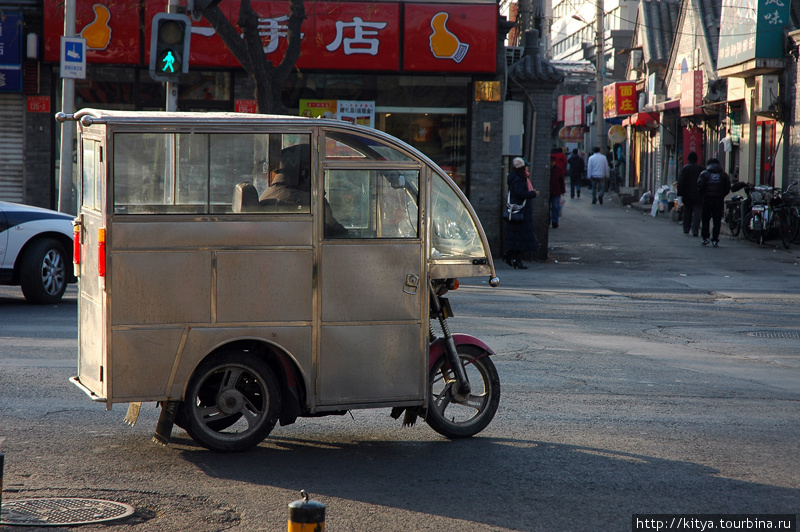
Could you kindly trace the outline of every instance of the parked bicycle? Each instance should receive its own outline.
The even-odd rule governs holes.
[[[800,182],[795,182],[790,184],[782,194],[785,207],[787,211],[791,234],[791,241],[796,244],[800,244]]]
[[[733,237],[738,237],[739,233],[742,228],[742,222],[744,215],[743,210],[745,205],[749,206],[750,202],[745,203],[745,198],[741,195],[734,195],[729,199],[725,200],[725,211],[724,220],[729,226],[730,232]],[[752,190],[753,185],[742,182],[732,184],[731,191],[734,192],[744,189],[749,199],[749,190]]]
[[[792,235],[788,212],[784,203],[781,189],[762,185],[753,187],[748,198],[751,200],[750,212],[743,217],[742,232],[746,238],[761,245],[770,237],[770,233],[775,230],[780,238],[784,247],[788,249],[792,240]]]

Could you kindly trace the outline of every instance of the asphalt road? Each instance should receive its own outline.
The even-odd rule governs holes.
[[[450,328],[479,336],[495,349],[503,396],[496,418],[482,434],[464,441],[445,441],[423,423],[405,429],[384,410],[355,412],[350,416],[300,420],[294,425],[278,428],[256,450],[224,456],[200,449],[178,428],[168,448],[149,442],[159,411],[147,403],[135,428],[123,424],[124,407],[106,412],[66,381],[76,371],[75,288],[61,304],[44,307],[27,306],[17,289],[0,287],[0,451],[5,452],[4,500],[79,497],[119,501],[137,508],[133,517],[110,525],[85,525],[80,530],[151,531],[286,530],[287,506],[304,489],[327,507],[326,530],[549,531],[631,531],[633,514],[797,514],[800,503],[800,269],[797,251],[723,238],[719,248],[704,247],[672,221],[618,205],[609,197],[602,207],[584,198],[567,201],[559,228],[550,231],[551,260],[518,271],[499,264],[501,287],[491,290],[484,279],[466,279],[451,299],[456,316]],[[3,532],[36,528],[0,527]]]

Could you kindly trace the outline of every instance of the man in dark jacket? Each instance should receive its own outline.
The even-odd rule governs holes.
[[[698,179],[703,167],[697,163],[698,157],[694,151],[688,154],[688,164],[684,165],[679,172],[677,184],[677,194],[682,198],[683,208],[683,230],[684,234],[688,234],[691,229],[692,236],[698,237],[702,213],[702,198],[698,189]]]
[[[724,211],[724,199],[730,191],[731,183],[728,174],[723,171],[717,158],[708,159],[707,168],[701,172],[697,181],[699,193],[702,197],[702,225],[701,234],[703,239],[702,244],[707,245],[711,236],[711,242],[714,247],[718,247],[721,221]],[[713,218],[713,233],[709,233],[709,222]]]
[[[577,197],[580,198],[581,181],[583,177],[585,169],[585,163],[582,157],[578,153],[578,149],[573,149],[572,153],[568,159],[568,172],[570,179],[570,186],[571,198],[575,198],[577,193]]]

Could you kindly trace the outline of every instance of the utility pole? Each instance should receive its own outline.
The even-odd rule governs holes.
[[[174,112],[178,110],[178,83],[169,81],[165,83],[166,94],[165,111],[170,112]],[[169,0],[167,7],[167,13],[178,13],[178,9],[180,5],[179,0]],[[186,31],[190,31],[187,27]]]
[[[62,122],[61,126],[60,143],[60,155],[58,209],[61,212],[74,214],[75,206],[72,202],[73,162],[73,147],[76,124],[72,122]],[[74,114],[75,110],[74,88],[75,84],[74,79],[64,77],[62,81],[62,101],[61,110],[68,115]],[[76,0],[66,0],[64,6],[65,11],[64,20],[64,37],[75,37],[76,17]]]
[[[597,141],[602,153],[605,155],[606,151],[606,145],[604,115],[603,110],[604,105],[603,94],[605,66],[604,49],[604,0],[595,0],[596,4],[596,48],[595,52],[596,58],[596,110],[597,132]]]

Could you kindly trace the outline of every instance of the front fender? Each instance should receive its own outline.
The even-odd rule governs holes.
[[[473,345],[481,349],[491,355],[495,355],[495,353],[489,346],[479,339],[473,336],[466,334],[457,334],[459,333],[453,335],[453,340],[456,346],[463,345]],[[434,363],[445,353],[445,344],[443,338],[438,338],[430,345],[429,365],[429,369],[433,367]]]

